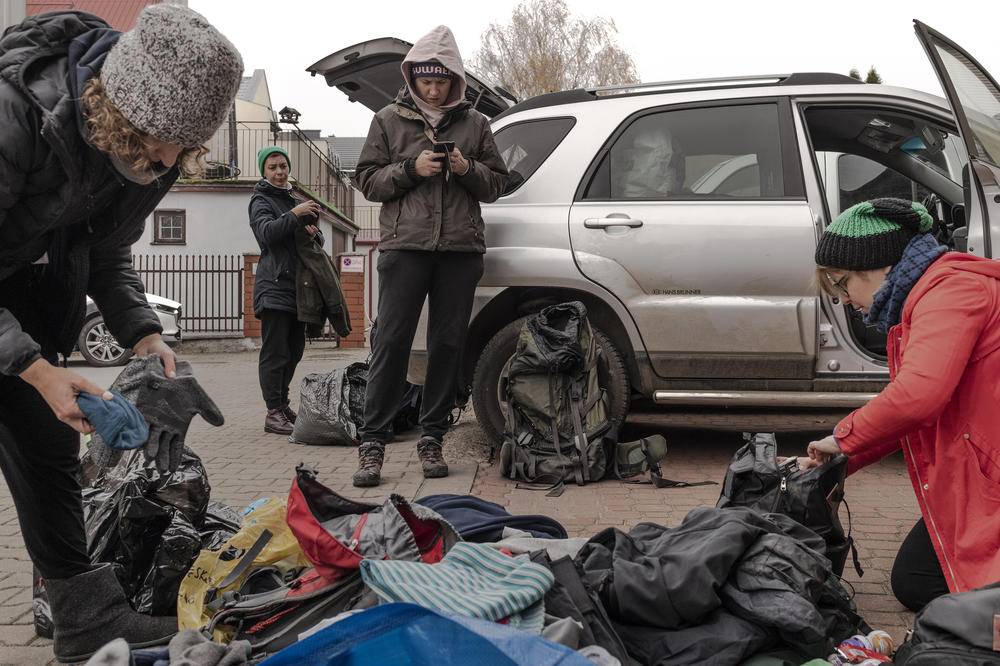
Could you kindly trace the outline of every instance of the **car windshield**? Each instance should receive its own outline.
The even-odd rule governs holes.
[[[952,134],[942,131],[937,131],[940,135],[941,146],[936,150],[929,150],[921,137],[912,137],[899,147],[902,152],[943,176],[959,184],[961,180],[961,165],[964,161],[961,141],[957,134]]]

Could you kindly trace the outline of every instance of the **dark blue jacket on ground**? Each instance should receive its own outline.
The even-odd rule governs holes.
[[[459,533],[463,540],[480,543],[493,543],[501,540],[504,526],[525,531],[538,538],[567,539],[567,533],[561,524],[549,517],[541,515],[528,515],[512,516],[502,506],[470,495],[439,494],[417,499],[416,502],[434,510],[447,520]]]

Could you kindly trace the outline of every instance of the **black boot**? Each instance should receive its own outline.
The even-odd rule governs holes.
[[[424,435],[418,442],[417,447],[419,459],[422,465],[423,475],[426,478],[437,478],[448,476],[449,468],[443,458],[441,441],[432,436]]]
[[[295,411],[291,408],[290,403],[287,402],[280,408],[283,413],[288,421],[293,424],[296,422],[297,415]]]
[[[293,427],[292,422],[287,418],[283,407],[272,409],[268,409],[265,420],[264,427],[265,432],[283,435],[291,435],[293,431]]]
[[[54,653],[59,662],[68,663],[86,661],[105,644],[116,638],[123,638],[133,648],[166,645],[178,629],[176,616],[151,616],[138,613],[131,608],[110,564],[104,564],[88,572],[68,578],[45,580],[54,626]]]
[[[359,447],[359,469],[353,474],[353,486],[358,487],[370,487],[377,486],[380,482],[380,474],[384,459],[385,445],[379,442],[365,441]]]

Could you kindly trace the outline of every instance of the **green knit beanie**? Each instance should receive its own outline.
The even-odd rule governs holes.
[[[291,160],[286,150],[278,146],[268,146],[259,150],[257,154],[258,164],[260,174],[263,176],[263,172],[264,164],[268,156],[277,153],[282,155],[286,158],[290,170],[291,166]]]
[[[918,234],[928,232],[932,227],[933,219],[924,206],[918,203],[896,198],[883,198],[857,204],[842,212],[825,230],[816,249],[815,260],[817,265],[846,270],[869,270],[894,265],[899,261],[909,241]]]

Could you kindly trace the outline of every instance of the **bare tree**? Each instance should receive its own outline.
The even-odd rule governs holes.
[[[585,19],[571,16],[564,0],[531,0],[516,6],[507,25],[492,24],[482,37],[482,48],[474,54],[471,63],[473,70],[497,83],[521,99],[544,93],[583,87],[635,83],[640,81],[633,60],[616,42],[617,29],[612,19],[599,18]]]

